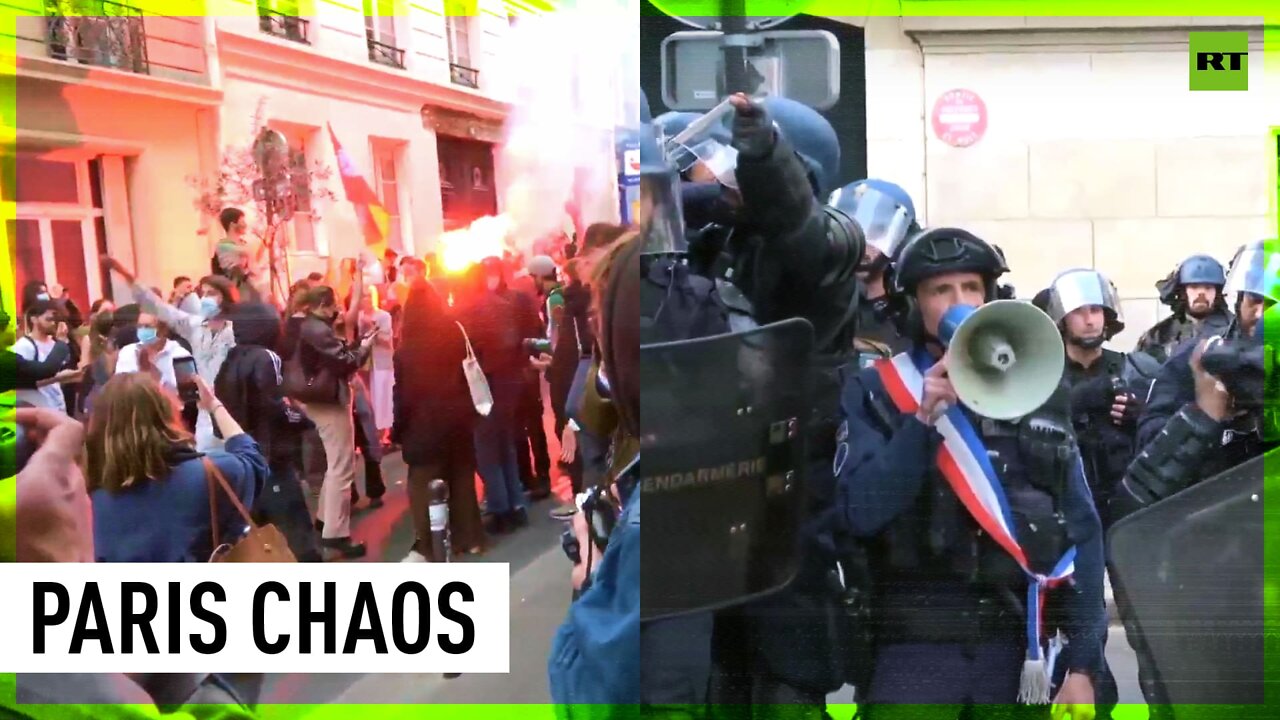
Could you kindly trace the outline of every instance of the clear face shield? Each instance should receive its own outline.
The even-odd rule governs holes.
[[[893,257],[906,238],[913,220],[909,212],[890,196],[868,185],[859,185],[851,190],[839,189],[832,193],[827,204],[842,210],[854,220],[864,232],[868,247],[873,247],[886,257]]]
[[[1224,289],[1224,293],[1250,293],[1271,300],[1280,300],[1280,253],[1275,242],[1251,244],[1240,249],[1232,262]]]
[[[639,224],[643,228],[644,240],[644,253],[661,253],[682,252],[688,249],[684,234],[685,227],[681,199],[679,175],[673,171],[666,173],[644,174],[641,179],[641,191]]]
[[[1048,313],[1055,323],[1061,323],[1068,314],[1082,307],[1091,306],[1099,306],[1112,312],[1116,324],[1123,328],[1123,316],[1117,292],[1113,284],[1099,273],[1093,270],[1082,269],[1066,271],[1052,281]]]
[[[734,190],[738,189],[735,175],[738,152],[731,145],[730,135],[722,123],[722,119],[733,112],[733,106],[726,100],[718,106],[691,123],[682,131],[674,136],[662,139],[665,150],[680,174],[687,174],[696,182],[709,182],[713,180]]]

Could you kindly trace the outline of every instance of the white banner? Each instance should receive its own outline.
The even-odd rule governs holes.
[[[252,673],[509,673],[510,585],[507,563],[428,564],[374,563],[318,564],[49,564],[0,565],[0,614],[6,626],[0,648],[0,672],[170,673],[223,672]]]

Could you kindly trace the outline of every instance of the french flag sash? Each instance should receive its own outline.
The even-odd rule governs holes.
[[[1027,602],[1027,648],[1018,701],[1027,704],[1047,704],[1050,699],[1049,666],[1043,646],[1042,612],[1047,591],[1069,579],[1074,571],[1075,547],[1070,548],[1056,564],[1051,575],[1040,575],[1030,569],[1025,552],[1020,546],[1007,497],[990,461],[981,438],[958,405],[950,408],[935,422],[935,428],[944,438],[937,454],[937,468],[978,525],[1016,561],[1029,578]],[[876,361],[875,367],[890,399],[901,413],[913,416],[918,412],[922,398],[925,372],[935,362],[927,353],[919,352],[914,358],[905,353]]]

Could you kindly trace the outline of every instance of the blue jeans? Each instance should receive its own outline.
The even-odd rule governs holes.
[[[525,499],[520,478],[516,452],[517,432],[517,409],[521,388],[520,379],[490,378],[489,382],[494,404],[489,416],[480,419],[474,430],[477,467],[484,485],[487,509],[490,513],[499,514],[525,508]]]

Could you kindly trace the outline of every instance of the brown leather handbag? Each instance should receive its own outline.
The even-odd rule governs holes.
[[[255,562],[272,563],[297,562],[284,536],[275,526],[270,524],[259,526],[254,523],[250,515],[224,476],[210,458],[204,456],[203,461],[209,496],[212,541],[214,549],[209,562]],[[249,528],[248,532],[237,541],[224,545],[220,540],[217,494],[218,485],[224,491]]]

